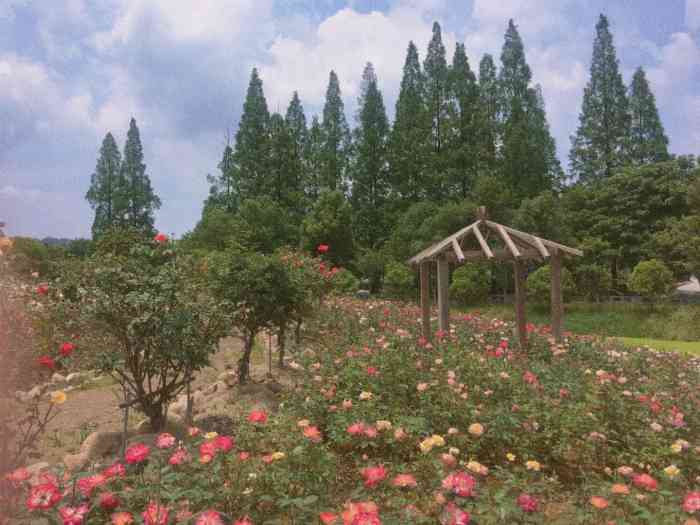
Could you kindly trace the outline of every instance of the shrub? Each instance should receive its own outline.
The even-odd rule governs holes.
[[[122,387],[129,401],[147,416],[153,429],[160,429],[164,423],[165,408],[187,384],[193,372],[208,364],[208,358],[217,348],[219,339],[226,333],[227,323],[219,304],[201,291],[203,287],[196,262],[190,258],[178,255],[168,242],[142,241],[125,232],[122,241],[118,230],[112,230],[100,239],[96,253],[86,260],[79,273],[66,272],[50,289],[54,309],[61,312],[68,325],[75,318],[80,318],[83,326],[105,337],[108,344],[100,348],[98,358],[100,368],[111,375]]]
[[[405,264],[394,261],[387,264],[384,281],[384,288],[390,295],[398,297],[409,297],[414,292],[415,286],[415,276],[413,271]]]
[[[340,268],[335,273],[331,282],[331,291],[336,294],[344,295],[351,294],[358,290],[359,286],[359,279],[350,271],[344,268]]]
[[[256,335],[263,329],[277,327],[286,322],[290,312],[300,300],[299,292],[284,261],[279,254],[267,255],[244,251],[234,246],[225,251],[212,254],[208,260],[209,280],[212,293],[231,314],[233,327],[237,329],[244,342],[244,351],[238,363],[238,378],[241,385],[249,379],[250,359]]]
[[[455,270],[453,274],[453,281],[450,287],[450,295],[458,302],[465,305],[475,304],[486,300],[490,291],[492,278],[490,269],[486,264],[472,263],[466,263]]]
[[[637,264],[628,279],[628,285],[630,290],[649,300],[658,300],[668,295],[672,290],[674,283],[674,278],[672,273],[664,263],[656,259],[652,259],[647,261],[643,261]]]
[[[592,263],[578,266],[575,270],[577,293],[589,300],[595,300],[599,299],[603,296],[609,294],[612,288],[612,279],[608,268],[599,264]]]
[[[356,260],[356,265],[357,269],[363,278],[363,288],[367,283],[370,291],[376,293],[381,289],[382,283],[384,277],[385,267],[387,260],[386,254],[382,251],[378,250],[371,250],[367,249]]]
[[[527,277],[527,295],[533,300],[535,304],[542,307],[550,303],[551,295],[551,270],[549,264],[541,267]],[[566,301],[573,293],[575,289],[574,281],[571,274],[567,268],[562,267],[561,272],[561,285],[563,300]]]

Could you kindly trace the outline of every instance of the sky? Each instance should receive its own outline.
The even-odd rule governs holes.
[[[584,87],[587,83],[596,21],[600,12],[609,17],[625,83],[639,65],[645,67],[674,154],[700,154],[700,0],[196,0],[0,0],[0,219],[9,235],[69,237],[89,237],[93,214],[85,198],[104,134],[111,131],[122,149],[132,115],[139,124],[148,174],[164,205],[156,214],[156,228],[179,236],[195,227],[208,191],[206,175],[215,172],[227,139],[237,128],[252,67],[258,67],[270,111],[284,112],[294,90],[298,90],[308,117],[321,112],[330,69],[337,71],[349,122],[354,125],[362,70],[368,60],[374,65],[390,116],[396,102],[408,41],[415,41],[423,61],[434,20],[441,24],[450,62],[456,41],[464,43],[473,70],[486,52],[498,59],[509,17],[518,25],[535,82],[542,85],[549,120],[561,160],[566,166],[571,134],[575,132]]]

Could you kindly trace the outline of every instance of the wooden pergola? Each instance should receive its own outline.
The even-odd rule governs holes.
[[[470,261],[511,261],[514,267],[515,311],[520,345],[524,348],[527,342],[525,303],[526,293],[525,284],[526,280],[524,260],[550,261],[551,270],[551,320],[552,332],[556,341],[561,343],[563,311],[561,280],[562,257],[566,255],[583,256],[582,251],[505,226],[487,219],[486,208],[480,207],[477,212],[477,221],[416,254],[407,262],[420,270],[420,298],[422,313],[422,332],[425,338],[431,339],[429,277],[431,264],[435,262],[437,266],[437,285],[439,330],[449,331],[449,263],[460,264]],[[467,246],[473,243],[475,250]]]

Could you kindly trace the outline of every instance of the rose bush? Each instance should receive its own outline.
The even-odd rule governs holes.
[[[555,345],[547,326],[531,327],[531,349],[524,355],[511,343],[512,325],[472,314],[452,319],[452,330],[435,334],[432,343],[418,335],[418,308],[399,304],[338,299],[320,312],[315,328],[324,334],[315,348],[289,364],[296,371],[296,387],[287,392],[278,413],[256,411],[235,416],[235,435],[222,436],[193,429],[182,444],[162,435],[156,447],[137,445],[126,454],[129,460],[92,472],[19,483],[45,507],[28,505],[27,513],[61,519],[60,508],[84,515],[84,523],[208,523],[321,523],[330,524],[481,523],[684,524],[698,517],[700,474],[700,377],[698,360],[644,349],[629,350],[592,337],[573,337]],[[70,490],[74,483],[92,491]]]

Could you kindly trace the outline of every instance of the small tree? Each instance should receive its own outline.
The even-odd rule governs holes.
[[[609,269],[601,264],[592,263],[581,265],[575,268],[575,278],[578,293],[589,300],[597,300],[611,291],[612,287],[612,281]]]
[[[541,267],[527,277],[526,287],[528,296],[533,299],[536,305],[542,307],[550,302],[551,294],[551,269],[549,265]],[[567,268],[562,267],[561,272],[561,287],[562,295],[565,300],[573,294],[575,287],[573,277]]]
[[[55,285],[56,309],[62,309],[70,323],[72,317],[80,317],[83,325],[107,338],[98,356],[99,366],[121,385],[131,404],[135,405],[147,416],[154,431],[161,429],[165,422],[165,408],[185,387],[193,372],[207,365],[210,354],[216,351],[219,339],[225,335],[228,324],[218,303],[207,295],[201,293],[202,283],[194,260],[177,255],[170,243],[140,240],[139,234],[115,230],[102,236],[95,254],[85,261],[80,273],[67,270]]]
[[[631,291],[640,295],[646,299],[652,301],[659,300],[665,297],[671,292],[674,282],[674,278],[672,273],[669,269],[662,261],[656,259],[652,259],[647,261],[643,261],[637,264],[634,269],[628,280],[628,285]]]
[[[210,256],[208,267],[211,287],[214,296],[220,299],[228,310],[232,312],[233,326],[239,330],[244,343],[244,350],[238,365],[238,378],[240,384],[244,384],[250,376],[250,359],[257,334],[263,329],[277,327],[287,320],[291,306],[296,303],[298,290],[295,286],[283,260],[278,254],[266,255],[244,251],[240,248],[234,246],[223,252],[215,253]]]
[[[488,296],[491,286],[491,271],[487,265],[475,263],[467,263],[458,268],[453,274],[453,281],[450,287],[450,294],[459,302],[466,305],[477,304],[484,301]]]
[[[415,282],[415,275],[407,265],[399,262],[394,261],[387,264],[385,273],[384,284],[384,288],[389,294],[401,297],[407,297],[412,293]]]

